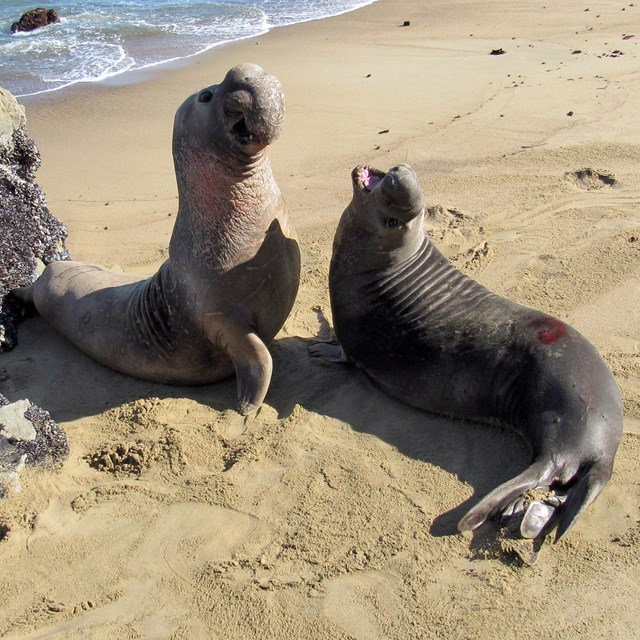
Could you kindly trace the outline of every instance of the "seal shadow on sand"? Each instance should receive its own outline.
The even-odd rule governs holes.
[[[374,385],[359,368],[349,365],[328,365],[308,355],[308,347],[318,339],[289,337],[278,340],[273,349],[274,365],[274,378],[267,402],[276,408],[281,419],[289,416],[297,404],[310,412],[335,419],[347,424],[356,431],[374,436],[387,443],[403,455],[439,468],[457,477],[459,481],[472,486],[473,494],[461,503],[433,519],[429,532],[436,537],[458,534],[457,524],[463,515],[486,494],[497,486],[524,470],[530,464],[531,452],[525,441],[513,430],[434,414],[406,405],[390,397]],[[303,392],[287,393],[287,389],[297,389]],[[296,361],[301,363],[296,367],[286,365]],[[486,531],[491,523],[478,529]]]

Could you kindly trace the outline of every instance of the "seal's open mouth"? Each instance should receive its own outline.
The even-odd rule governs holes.
[[[254,134],[248,129],[244,116],[239,113],[239,119],[232,127],[232,131],[237,140],[243,145],[248,145],[254,143],[259,143],[259,137]]]
[[[386,173],[373,168],[367,165],[362,165],[355,168],[353,172],[353,179],[358,188],[366,192],[371,192],[382,180],[385,177]]]

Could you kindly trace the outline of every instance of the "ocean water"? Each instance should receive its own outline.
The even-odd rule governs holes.
[[[371,3],[376,0],[231,0],[221,1],[183,0],[82,0],[50,1],[43,3],[0,0],[0,85],[18,96],[52,91],[75,83],[98,81],[134,70],[194,55],[227,42],[260,35],[275,27],[341,14]],[[11,26],[26,11],[37,6],[56,9],[62,22],[28,33],[11,34]]]

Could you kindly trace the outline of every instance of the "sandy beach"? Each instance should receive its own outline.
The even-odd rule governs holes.
[[[71,456],[58,471],[27,470],[21,474],[22,492],[0,503],[0,638],[17,639],[356,639],[630,639],[640,637],[640,159],[640,4],[615,0],[547,2],[383,0],[343,16],[283,28],[178,63],[135,73],[118,81],[80,86],[20,100],[43,161],[37,176],[52,213],[69,227],[68,249],[74,259],[146,277],[164,261],[178,203],[170,141],[175,110],[190,93],[219,81],[234,64],[253,61],[281,79],[287,101],[284,131],[268,153],[298,233],[303,261],[300,290],[292,314],[271,347],[275,371],[264,407],[248,419],[235,412],[235,380],[196,388],[166,386],[132,379],[96,364],[38,317],[21,324],[18,347],[0,357],[0,391],[12,401],[25,397],[47,410],[68,434]],[[430,211],[429,234],[455,266],[498,293],[557,316],[583,333],[598,349],[616,377],[625,405],[624,435],[610,484],[562,542],[545,544],[533,567],[500,544],[498,526],[491,523],[472,534],[458,534],[455,523],[482,495],[528,466],[530,453],[522,438],[508,430],[426,414],[390,399],[355,369],[325,366],[308,356],[311,339],[329,336],[331,321],[327,277],[335,225],[351,197],[350,170],[362,162],[387,170],[399,161],[411,164],[421,179]],[[123,466],[129,452],[137,453],[134,467]],[[124,462],[105,469],[106,457]]]

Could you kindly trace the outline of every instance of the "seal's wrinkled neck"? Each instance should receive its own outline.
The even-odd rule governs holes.
[[[280,135],[284,110],[284,97],[279,81],[255,65],[238,65],[230,70],[222,83],[205,88],[187,99],[178,110],[174,121],[173,154],[179,197],[179,210],[169,252],[180,254],[185,250],[202,254],[211,265],[227,267],[250,252],[256,241],[254,237],[268,227],[281,196],[273,177],[265,149]],[[205,254],[212,253],[211,247],[216,247],[217,256]]]
[[[227,167],[217,156],[185,151],[181,156],[183,164],[180,171],[176,170],[179,193],[179,207],[170,245],[170,256],[199,256],[203,264],[213,269],[225,269],[251,258],[262,240],[266,229],[272,221],[279,207],[281,194],[273,176],[268,156],[264,155],[242,174],[228,172]]]

